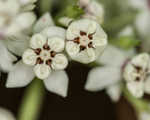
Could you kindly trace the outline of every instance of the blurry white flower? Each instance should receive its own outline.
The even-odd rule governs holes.
[[[139,116],[138,120],[150,120],[150,113],[145,111],[141,112],[140,113],[138,116]]]
[[[101,57],[97,60],[97,62],[104,65],[104,66],[93,68],[88,75],[87,81],[85,87],[86,90],[91,91],[99,91],[105,89],[106,89],[107,93],[111,98],[115,102],[119,100],[121,93],[121,80],[122,78],[121,73],[125,63],[132,52],[132,51],[125,52],[120,49],[113,46],[109,45],[105,50]]]
[[[10,88],[17,87],[23,87],[29,84],[35,77],[36,76],[41,79],[42,79],[47,89],[50,91],[65,97],[67,96],[68,82],[68,78],[66,73],[64,70],[68,63],[68,61],[64,54],[62,53],[64,49],[65,45],[65,30],[62,28],[54,26],[52,21],[48,21],[52,19],[51,18],[47,13],[41,17],[34,27],[34,32],[40,31],[39,32],[41,33],[35,33],[32,37],[30,41],[29,48],[24,52],[23,57],[23,62],[21,61],[16,64],[11,72],[9,73],[8,78],[6,85],[6,86]],[[49,25],[51,26],[46,26]],[[46,27],[45,29],[43,28]],[[39,30],[41,29],[42,31]]]
[[[67,30],[66,36],[67,40],[66,46],[66,50],[69,55],[73,60],[83,63],[89,63],[95,61],[97,58],[103,51],[107,44],[107,36],[106,34],[98,23],[92,20],[88,19],[81,19],[76,21],[75,21],[71,23]]]
[[[58,22],[66,27],[68,27],[73,20],[73,18],[65,17],[61,17],[58,21]]]
[[[142,37],[144,37],[148,35],[149,35],[150,31],[149,33],[150,29],[150,21],[149,23],[150,19],[150,9],[148,5],[148,0],[129,0],[129,2],[131,6],[140,10],[139,13],[139,14],[136,19],[135,25],[136,25],[138,31]]]
[[[0,109],[0,120],[16,120],[13,114],[9,111],[5,109],[1,108]]]
[[[0,3],[0,39],[5,39],[3,38],[18,34],[23,31],[29,29],[35,20],[36,17],[35,16],[32,12],[23,12],[21,6],[21,5],[18,0],[1,0]]]
[[[126,66],[123,73],[124,79],[125,79],[127,83],[127,87],[130,92],[136,97],[138,97],[138,98],[143,96],[144,92],[149,93],[150,93],[150,79],[149,75],[150,71],[150,58],[148,54],[147,53],[143,53],[141,54],[140,54],[132,58],[132,60],[130,60]]]
[[[37,0],[19,0],[21,3],[22,4],[24,5],[31,4],[35,3]]]
[[[0,70],[5,71],[3,72],[7,72],[11,70],[13,66],[13,62],[16,61],[16,57],[11,54],[7,49],[2,41],[0,41]]]
[[[103,4],[101,4],[95,0],[79,0],[79,6],[84,9],[85,13],[83,16],[85,18],[87,18],[95,20],[100,24],[102,24],[104,19],[104,9],[102,5]]]

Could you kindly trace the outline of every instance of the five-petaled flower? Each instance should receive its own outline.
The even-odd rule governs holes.
[[[102,24],[104,20],[104,10],[103,5],[98,2],[99,1],[93,0],[79,0],[79,3],[78,3],[81,8],[83,9],[85,14],[81,17],[85,18],[92,19],[96,21],[100,24]]]
[[[63,38],[56,36],[47,36],[47,37],[42,34],[36,34],[32,36],[30,43],[30,49],[28,49],[24,52],[23,57],[23,62],[28,65],[35,66],[34,69],[34,71],[37,77],[41,79],[46,79],[49,75],[52,69],[53,70],[60,70],[65,69],[68,63],[68,61],[64,54],[60,53],[64,50],[65,42]],[[51,29],[53,28],[49,28],[47,29]]]
[[[133,59],[129,61],[125,68],[123,73],[124,79],[125,79],[127,83],[127,87],[130,92],[136,97],[138,97],[138,98],[143,96],[144,92],[149,93],[150,93],[150,75],[149,77],[150,69],[150,58],[148,54],[147,53],[143,53],[138,55],[134,57],[133,58]]]
[[[28,46],[24,52],[22,56],[22,60],[18,61],[14,66],[12,70],[9,72],[7,80],[6,87],[9,88],[23,87],[29,84],[36,77],[42,79],[44,84],[48,91],[55,93],[64,97],[68,96],[67,95],[68,85],[69,82],[68,77],[64,69],[65,69],[68,63],[68,61],[63,52],[65,45],[65,36],[66,30],[60,27],[55,26],[52,20],[50,14],[46,13],[37,21],[34,27],[34,33],[30,40],[26,41],[28,42]]]
[[[34,14],[34,13],[27,11],[27,8],[26,10],[22,8],[22,5],[19,0],[1,0],[0,3],[0,39],[4,39],[5,37],[9,37],[13,35],[13,36],[20,33],[20,32],[28,30],[31,26],[32,25],[36,18]],[[31,6],[30,5],[29,3],[28,6],[25,7]],[[30,8],[29,10],[31,10]]]
[[[66,50],[69,55],[73,60],[83,63],[89,63],[95,61],[97,58],[103,51],[107,44],[107,36],[106,34],[98,23],[93,20],[87,19],[81,19],[76,21],[75,21],[71,23],[67,30],[66,36],[67,40],[66,46]]]
[[[117,102],[119,99],[121,95],[122,91],[122,82],[123,84],[122,77],[122,70],[124,66],[128,60],[128,59],[134,52],[133,50],[125,51],[127,52],[123,51],[123,50],[111,45],[108,45],[104,52],[96,62],[103,65],[104,66],[99,66],[94,68],[90,71],[88,75],[86,84],[85,85],[85,89],[89,91],[96,92],[94,91],[99,91],[105,89],[106,89],[107,94],[109,95],[112,100],[112,101]],[[113,62],[112,60],[113,58]]]

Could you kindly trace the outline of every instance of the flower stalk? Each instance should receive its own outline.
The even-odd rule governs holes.
[[[127,102],[131,102],[129,103],[133,106],[137,113],[139,113],[145,111],[149,111],[150,113],[149,102],[143,99],[141,99],[137,98],[130,94],[128,90],[124,87],[123,90],[124,97],[129,101]]]
[[[37,120],[40,110],[41,106],[44,96],[44,91],[45,93],[42,81],[39,79],[35,78],[28,88],[26,89],[25,94],[23,98],[23,99],[18,115],[18,120]]]

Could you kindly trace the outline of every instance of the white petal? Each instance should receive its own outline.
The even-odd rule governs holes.
[[[145,87],[144,85],[145,91],[148,95],[149,93],[150,95],[150,77],[148,77],[145,81]]]
[[[66,69],[64,68],[66,68],[68,64],[68,60],[67,60],[66,56],[65,56],[62,54],[55,54],[57,55],[53,58],[52,63],[52,68],[56,70]]]
[[[55,51],[56,52],[60,52],[64,50],[65,44],[65,40],[59,37],[52,37],[48,39],[48,45],[50,46],[51,50]]]
[[[49,38],[50,37],[56,37],[56,36],[61,38],[64,39],[65,39],[66,33],[65,29],[61,28],[62,27],[51,26],[46,28],[41,32],[44,36],[45,36]]]
[[[93,41],[93,45],[94,47],[105,46],[107,45],[107,39],[105,38],[101,38],[98,36],[97,36],[93,38],[94,40]]]
[[[0,43],[0,68],[5,71],[10,71],[12,69],[13,65],[12,66],[13,61],[17,60],[15,59],[17,58],[10,53],[9,52],[5,46],[1,41]]]
[[[116,83],[116,84],[110,86],[106,89],[107,91],[107,93],[110,97],[112,101],[117,102],[119,101],[121,94],[121,84],[120,83]]]
[[[80,50],[79,45],[71,41],[68,41],[66,44],[66,50],[69,55],[70,56],[74,57],[75,56],[79,53]]]
[[[18,27],[21,27],[23,29],[28,29],[32,26],[36,19],[36,17],[34,13],[30,12],[24,12],[26,13],[19,14],[19,15],[16,19],[16,21],[18,25]]]
[[[67,75],[65,72],[66,71],[56,71],[52,72],[52,73],[49,77],[49,78],[44,80],[45,85],[47,89],[51,92],[55,93],[64,97],[68,96],[67,95],[68,87],[68,81],[69,83]]]
[[[94,21],[89,19],[79,19],[81,20],[77,20],[71,23],[67,30],[67,35],[66,33],[67,40],[72,40],[80,35],[80,33],[79,35],[80,31],[83,31],[89,33],[94,33],[99,25]]]
[[[142,53],[134,57],[131,61],[131,63],[137,66],[139,66],[143,68],[144,70],[149,64],[150,58],[149,54],[145,53]]]
[[[35,53],[32,49],[27,49],[24,53],[22,57],[24,63],[28,65],[32,65],[31,66],[36,64],[37,55]]]
[[[6,40],[5,41],[6,44],[8,49],[15,54],[19,56],[22,56],[23,52],[29,47],[29,40],[30,40],[29,36],[28,36],[21,34],[13,37],[11,37]]]
[[[14,1],[10,0],[6,0],[8,1],[4,0],[4,1],[0,0],[0,7],[1,5],[0,10],[3,14],[3,12],[9,12],[9,14],[13,16],[17,14],[20,8],[20,4],[19,4],[18,0],[12,0]]]
[[[54,23],[50,14],[49,13],[45,13],[36,23],[34,27],[34,32],[37,33],[41,32],[43,29],[49,26],[54,26]]]
[[[138,75],[137,71],[132,64],[129,63],[129,65],[128,63],[124,69],[123,74],[124,79],[127,81],[132,81],[136,80],[137,75]]]
[[[9,111],[3,108],[0,108],[0,116],[1,120],[16,120],[13,114]]]
[[[14,67],[12,71],[8,74],[8,78],[6,83],[6,87],[9,88],[19,87],[23,87],[27,85],[32,81],[35,76],[33,72],[32,67],[30,67],[22,63],[22,61],[21,61],[17,63]]]
[[[70,26],[68,25],[74,20],[72,18],[66,17],[61,17],[58,21],[59,23],[66,27]]]
[[[89,5],[88,7],[89,13],[90,11],[89,16],[91,16],[93,15],[94,17],[96,17],[97,22],[101,24],[103,22],[104,18],[104,9],[102,5],[103,4],[101,4],[98,2],[94,0],[92,0]],[[93,14],[91,15],[91,13]],[[91,18],[92,17],[90,17],[90,18]]]
[[[82,51],[75,56],[71,56],[73,60],[77,61],[81,63],[87,64],[94,61],[95,59],[96,61],[96,56],[95,52],[93,48],[89,48],[86,50]]]
[[[121,64],[122,66],[126,59],[125,53],[120,49],[110,45],[107,47],[106,48],[103,53],[97,60],[97,62],[105,65],[108,65],[121,67]],[[113,62],[112,60],[113,58]]]
[[[128,90],[130,91],[132,95],[138,98],[141,98],[143,96],[144,92],[144,83],[142,82],[131,81],[133,82],[128,82],[127,85]]]
[[[43,80],[44,79],[48,78],[48,76],[49,76],[51,72],[51,68],[47,65],[43,64],[38,64],[34,67],[34,71],[36,75],[38,78]]]
[[[150,120],[150,113],[147,111],[143,111],[141,112],[140,112],[139,116],[139,120]]]
[[[114,84],[121,80],[120,74],[121,76],[120,69],[113,67],[115,68],[111,67],[98,67],[93,69],[92,69],[88,75],[88,77],[85,87],[86,90],[91,91],[98,91],[110,86],[113,84]]]
[[[30,47],[34,49],[38,48],[42,48],[45,43],[46,45],[46,37],[41,34],[36,34],[32,36],[30,43]]]
[[[25,5],[28,4],[32,4],[38,0],[20,0],[21,4]]]

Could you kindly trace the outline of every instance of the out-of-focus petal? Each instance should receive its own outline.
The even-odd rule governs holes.
[[[85,87],[86,90],[91,91],[98,91],[103,89],[111,85],[116,83],[121,80],[121,76],[120,78],[121,75],[120,70],[119,68],[111,67],[99,67],[92,69],[88,75],[87,81]]]
[[[56,71],[52,72],[52,73],[49,77],[49,78],[44,80],[45,85],[47,89],[51,92],[55,93],[62,96],[62,97],[66,97],[67,96],[68,84],[68,79],[67,75],[65,71]]]
[[[12,71],[8,74],[8,78],[6,83],[6,87],[8,88],[23,87],[27,85],[32,81],[35,76],[34,71],[33,73],[32,67],[30,67],[22,63],[22,61],[21,61],[17,63],[14,67]]]

